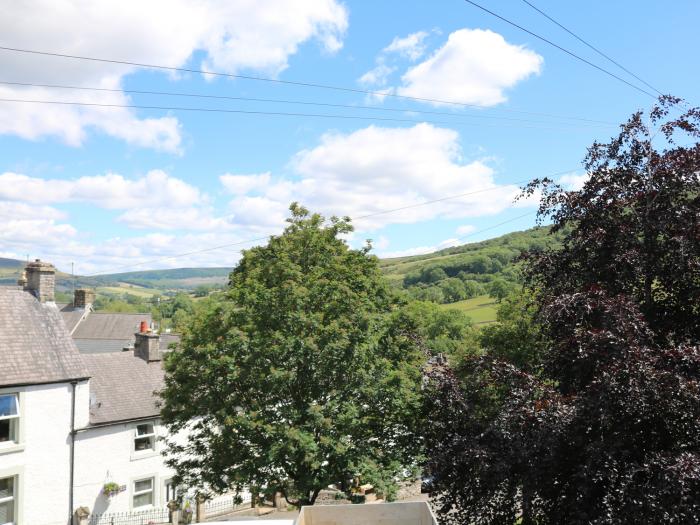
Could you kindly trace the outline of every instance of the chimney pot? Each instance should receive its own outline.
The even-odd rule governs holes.
[[[148,322],[146,321],[141,321],[140,324],[139,332],[142,333],[147,333],[150,331],[148,326]]]

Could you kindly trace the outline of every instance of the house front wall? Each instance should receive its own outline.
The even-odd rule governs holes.
[[[19,393],[19,444],[0,443],[0,478],[13,477],[15,489],[16,524],[21,525],[65,525],[69,518],[70,440],[72,396],[72,386],[68,383],[17,387],[0,387],[0,393]],[[87,406],[89,398],[88,382],[84,381],[76,385],[76,407]],[[76,424],[82,423],[87,416],[86,410],[76,410]]]
[[[91,428],[79,432],[76,438],[75,460],[76,464],[74,489],[75,499],[75,506],[85,506],[94,514],[109,512],[121,512],[151,508],[137,506],[134,501],[135,481],[153,479],[153,507],[164,507],[167,495],[165,486],[172,476],[174,471],[165,466],[162,451],[165,444],[159,439],[155,439],[155,450],[136,451],[134,444],[137,424],[148,423],[154,424],[156,434],[159,438],[165,434],[165,430],[156,419]],[[102,493],[106,482],[112,482],[121,486],[121,491],[115,495],[108,496]]]

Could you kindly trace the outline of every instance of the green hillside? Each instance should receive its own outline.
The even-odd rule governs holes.
[[[551,235],[549,227],[539,227],[524,231],[514,232],[492,239],[445,249],[429,254],[380,260],[380,267],[393,285],[404,290],[413,298],[440,304],[442,308],[459,310],[467,314],[477,324],[496,321],[497,299],[506,295],[521,284],[519,257],[525,252],[538,251],[559,245],[563,234]]]
[[[518,257],[524,252],[540,250],[560,244],[561,234],[551,235],[547,226],[508,234],[488,240],[445,249],[429,254],[380,260],[380,267],[393,286],[404,290],[415,299],[437,303],[443,308],[463,311],[477,323],[493,322],[498,299],[520,284]],[[90,277],[76,277],[74,282],[69,274],[59,272],[56,286],[64,301],[74,286],[94,288],[103,299],[127,299],[137,304],[141,301],[153,302],[155,296],[173,296],[181,292],[207,295],[205,291],[225,287],[231,268],[185,268],[128,272]],[[15,284],[24,265],[23,261],[0,258],[0,284]]]

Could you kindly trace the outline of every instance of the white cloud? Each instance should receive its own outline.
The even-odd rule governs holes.
[[[414,61],[424,55],[425,51],[425,45],[424,41],[428,34],[426,31],[419,31],[402,38],[396,36],[389,45],[383,49],[383,53],[397,53],[404,56],[413,61]]]
[[[366,86],[385,86],[389,75],[396,70],[396,67],[388,66],[383,63],[379,63],[376,67],[362,75],[358,80],[359,83]]]
[[[317,146],[298,152],[289,164],[296,178],[273,178],[263,191],[256,195],[239,195],[231,201],[230,206],[236,222],[276,227],[283,225],[289,203],[296,200],[313,210],[329,215],[359,217],[376,214],[370,217],[356,219],[355,224],[359,231],[372,231],[392,223],[413,223],[439,218],[472,217],[495,214],[510,206],[519,189],[514,185],[496,185],[491,167],[479,160],[465,161],[462,156],[457,132],[427,124],[419,124],[409,128],[387,128],[370,126],[348,134],[334,133],[324,135]],[[452,195],[468,194],[457,198],[387,214],[378,213]],[[257,186],[257,175],[251,175],[249,186]],[[237,186],[246,187],[245,179],[237,179]]]
[[[138,2],[74,0],[70,1],[30,0],[25,2],[10,2],[3,6],[3,15],[0,19],[0,34],[15,47],[176,67],[186,65],[196,51],[204,52],[203,67],[232,73],[244,70],[253,70],[276,76],[288,66],[288,60],[305,41],[318,40],[326,52],[338,51],[348,24],[347,9],[335,0],[153,0]],[[24,103],[0,103],[0,134],[13,134],[27,139],[54,136],[75,147],[85,142],[88,129],[94,129],[139,146],[177,152],[181,149],[181,129],[175,117],[139,118],[133,110],[121,108],[54,106]],[[0,67],[5,78],[120,90],[124,77],[136,71],[136,67],[18,53],[1,52]],[[131,99],[121,92],[104,93],[0,86],[0,98],[60,100],[117,104],[128,104]]]
[[[577,191],[581,190],[590,177],[588,173],[579,174],[573,173],[569,173],[561,177],[558,182],[565,190],[570,191]]]
[[[398,94],[405,96],[453,101],[468,104],[492,106],[506,101],[505,90],[534,74],[538,74],[541,70],[544,58],[523,46],[510,44],[500,35],[489,30],[471,29],[460,29],[450,34],[445,44],[424,61],[408,69],[402,77],[403,84],[398,88]]]
[[[240,195],[248,193],[252,191],[258,191],[265,188],[271,181],[271,172],[266,172],[261,174],[224,174],[219,177],[221,183],[228,192],[235,195]]]
[[[36,204],[64,203],[69,202],[88,202],[96,206],[109,209],[127,209],[141,207],[185,207],[201,203],[205,199],[197,188],[160,170],[151,170],[143,177],[136,179],[127,179],[121,175],[112,173],[104,175],[81,177],[73,180],[36,178],[10,172],[0,173],[0,198],[10,200]]]
[[[379,253],[379,256],[383,258],[392,258],[405,257],[415,255],[422,255],[435,252],[450,247],[457,246],[462,244],[458,239],[452,238],[443,241],[437,245],[429,246],[420,246],[396,251]]]
[[[458,236],[464,236],[468,235],[472,233],[476,230],[475,226],[467,224],[468,225],[462,225],[457,228],[455,232]]]
[[[133,229],[145,229],[203,231],[220,231],[234,228],[235,224],[231,223],[231,217],[227,216],[221,217],[216,217],[210,208],[189,207],[183,208],[161,207],[153,208],[139,208],[128,210],[116,218],[117,222],[122,223]]]
[[[0,201],[0,222],[4,224],[5,221],[16,220],[34,219],[39,218],[46,220],[60,220],[66,217],[65,213],[55,208],[47,206],[33,206],[22,202]]]

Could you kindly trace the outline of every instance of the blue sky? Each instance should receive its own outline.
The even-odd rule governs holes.
[[[296,200],[327,215],[374,216],[356,221],[357,231],[349,240],[355,247],[370,237],[380,257],[419,253],[529,227],[534,223],[534,202],[511,203],[521,180],[554,174],[572,188],[585,178],[580,163],[593,139],[607,140],[634,110],[650,107],[652,99],[462,1],[429,2],[308,0],[247,1],[175,0],[142,3],[106,2],[13,2],[0,20],[1,46],[322,84],[462,103],[468,107],[240,79],[224,78],[0,51],[0,81],[108,88],[103,92],[0,84],[0,98],[128,105],[229,109],[250,111],[310,113],[404,119],[410,122],[54,105],[0,101],[0,256],[47,258],[66,270],[73,261],[79,274],[188,266],[232,266],[248,243],[204,252],[207,248],[280,233],[289,202]],[[700,15],[698,2],[558,2],[539,0],[534,4],[662,91],[693,99],[699,77],[694,23]],[[483,1],[483,5],[638,84],[520,1]],[[348,105],[352,108],[136,94],[129,90],[179,92],[234,97],[276,99]],[[472,195],[393,213],[376,213],[462,193]]]

